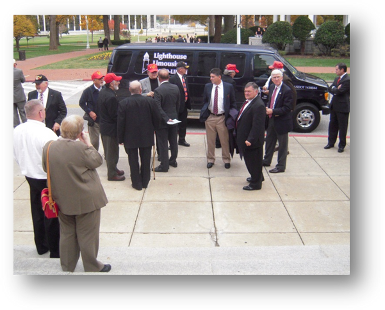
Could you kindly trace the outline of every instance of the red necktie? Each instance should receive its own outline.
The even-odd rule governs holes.
[[[239,118],[240,118],[245,107],[248,102],[248,100],[246,100],[242,106],[237,119],[236,124],[236,128],[237,126],[237,125]]]
[[[214,103],[213,112],[216,116],[218,113],[218,86],[216,86],[214,98]]]
[[[270,109],[273,109],[274,104],[277,90],[279,88],[275,87],[273,94],[271,98],[270,107]],[[272,114],[268,116],[270,117],[269,118],[273,117],[272,116]]]
[[[187,89],[184,77],[182,77],[183,87],[185,95],[185,103],[187,101],[188,97]]]
[[[337,81],[337,85],[338,85],[341,79],[339,76],[339,79]]]

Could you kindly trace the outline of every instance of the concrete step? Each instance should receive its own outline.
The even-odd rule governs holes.
[[[98,259],[105,264],[111,264],[112,270],[108,273],[101,273],[104,275],[350,275],[350,245],[328,245],[326,246],[277,246],[255,247],[225,247],[205,248],[201,247],[191,248],[167,248],[105,247],[100,249]],[[14,246],[14,275],[102,275],[98,273],[85,273],[80,259],[74,273],[62,272],[59,259],[49,259],[49,253],[39,256],[33,246]]]

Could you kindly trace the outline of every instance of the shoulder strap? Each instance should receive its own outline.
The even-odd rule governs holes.
[[[55,141],[51,141],[48,146],[47,151],[47,158],[46,162],[47,168],[47,182],[49,194],[49,202],[52,203],[53,203],[53,201],[51,191],[50,173],[49,164],[49,151],[51,144]]]

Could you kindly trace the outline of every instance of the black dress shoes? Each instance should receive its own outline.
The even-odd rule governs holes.
[[[109,264],[105,264],[103,268],[101,268],[103,269],[99,271],[101,272],[109,272],[111,269],[111,265]]]
[[[262,188],[258,188],[252,187],[249,185],[245,186],[244,185],[243,190],[251,191],[254,190],[259,190]]]
[[[226,169],[229,169],[231,165],[229,164],[231,163],[225,163],[225,165],[224,165]]]
[[[339,147],[338,150],[339,154],[340,153],[344,152],[344,148],[343,147]]]
[[[284,172],[284,170],[276,167],[268,171],[271,173],[280,173]]]
[[[168,172],[168,168],[167,170],[163,168],[163,167],[159,165],[159,166],[154,169],[156,173],[157,172]]]
[[[190,144],[185,141],[179,141],[178,144],[179,145],[187,147],[190,147]]]
[[[334,147],[334,145],[327,144],[324,148],[325,149],[329,149]]]
[[[121,176],[117,175],[111,178],[108,178],[108,181],[123,181],[125,180],[125,176]]]
[[[214,163],[209,162],[208,164],[207,162],[207,168],[209,169],[213,167]]]
[[[169,165],[175,168],[177,167],[177,162],[172,162],[174,163],[169,162]]]

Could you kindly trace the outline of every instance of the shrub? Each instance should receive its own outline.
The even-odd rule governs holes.
[[[346,25],[345,30],[346,39],[345,40],[347,44],[350,44],[350,23]]]
[[[331,50],[338,47],[344,43],[344,34],[345,30],[341,22],[335,21],[327,21],[320,26],[317,31],[315,35],[314,40],[315,45],[319,48],[322,53],[329,56],[331,55]]]
[[[292,28],[293,32],[293,36],[298,39],[301,43],[301,54],[304,55],[305,49],[305,44],[306,40],[310,37],[311,33],[311,30],[315,29],[315,27],[313,23],[307,16],[301,15],[294,22]]]
[[[292,26],[287,22],[281,21],[277,21],[268,27],[262,38],[262,43],[268,43],[274,46],[279,50],[285,50],[286,45],[289,44],[293,43]]]
[[[237,30],[238,29],[234,28],[224,34],[221,38],[221,43],[229,43],[236,44],[237,42]],[[249,37],[253,37],[254,35],[255,34],[251,31],[253,30],[241,28],[241,44],[249,44]]]

